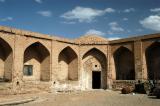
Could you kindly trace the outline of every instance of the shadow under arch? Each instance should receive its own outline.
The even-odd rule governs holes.
[[[122,46],[118,48],[113,54],[115,64],[116,74],[116,80],[135,80],[135,71],[134,60],[134,56],[133,52],[132,52],[127,48]]]
[[[0,38],[0,82],[11,82],[12,80],[12,73],[13,59],[13,51],[11,47],[4,39]]]
[[[152,43],[146,50],[145,53],[146,58],[147,68],[148,79],[151,80],[160,80],[160,42],[156,42]]]
[[[64,81],[68,80],[73,81],[77,81],[78,79],[78,55],[76,53],[71,47],[68,46],[64,48],[59,54],[58,58],[59,68],[60,74],[62,74],[62,75],[59,79],[59,80]]]
[[[33,74],[34,80],[47,81],[51,80],[50,79],[50,53],[46,47],[41,43],[40,42],[36,42],[32,44],[27,47],[24,52],[24,66],[31,65],[33,68]]]

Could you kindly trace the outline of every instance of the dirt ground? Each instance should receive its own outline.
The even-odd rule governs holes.
[[[93,91],[89,91],[64,93],[49,93],[37,94],[33,95],[38,97],[38,99],[37,100],[32,102],[18,105],[19,106],[160,106],[160,99],[156,99],[155,97],[148,97],[147,95],[141,94],[134,94],[136,95],[130,94],[124,95],[117,91],[108,91],[100,90],[97,90]],[[30,95],[24,95],[27,96],[32,96]]]

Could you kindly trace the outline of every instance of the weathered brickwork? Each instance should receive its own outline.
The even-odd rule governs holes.
[[[159,69],[160,63],[160,34],[154,34],[122,39],[109,41],[111,40],[94,35],[86,35],[76,39],[68,39],[26,31],[16,29],[7,27],[0,26],[0,86],[4,86],[4,91],[7,84],[6,90],[10,89],[16,92],[31,91],[35,89],[51,91],[56,90],[62,91],[71,90],[80,90],[103,89],[118,89],[124,86],[132,86],[138,80],[160,79],[160,73]]]

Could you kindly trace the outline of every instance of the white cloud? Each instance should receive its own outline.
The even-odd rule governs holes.
[[[124,29],[122,27],[121,28],[117,22],[112,22],[108,24],[110,28],[107,33],[110,34],[110,35],[119,33],[124,32]]]
[[[141,23],[140,24],[145,28],[157,31],[160,31],[160,16],[158,15],[152,15],[148,17],[147,17],[139,22]]]
[[[119,37],[111,37],[107,39],[111,40],[117,40],[122,38]]]
[[[38,11],[37,14],[39,14],[45,17],[51,17],[52,16],[52,12],[48,10],[46,11]]]
[[[42,2],[42,0],[36,0],[34,1],[41,4]]]
[[[68,24],[75,24],[76,22],[71,21],[67,22],[69,21],[65,21],[61,23]]]
[[[103,32],[98,30],[92,29],[88,30],[85,34],[87,35],[91,35],[92,34],[104,36],[106,34]]]
[[[136,10],[133,8],[127,8],[129,9],[125,9],[123,12],[127,13],[134,12]]]
[[[0,0],[0,2],[5,2],[7,0]]]
[[[155,9],[150,9],[151,12],[160,12],[160,8],[153,8]]]
[[[123,18],[124,21],[128,21],[128,18]]]
[[[109,25],[112,31],[120,32],[124,31],[124,29],[120,27],[118,23],[116,22],[113,22],[109,23]]]
[[[92,22],[96,17],[104,15],[106,13],[110,13],[115,12],[115,10],[111,8],[107,8],[103,10],[101,10],[90,8],[82,7],[78,6],[76,7],[72,10],[65,13],[60,16],[63,18],[69,20],[78,20],[80,22]]]
[[[104,11],[108,13],[110,13],[115,12],[115,10],[111,8],[106,8]]]
[[[7,17],[5,18],[1,18],[0,21],[4,21],[2,22],[7,21],[12,21],[13,19],[13,17]]]

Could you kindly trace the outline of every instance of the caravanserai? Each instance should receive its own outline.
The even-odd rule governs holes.
[[[120,39],[116,40],[109,40],[105,38],[95,35],[84,35],[79,38],[75,39],[69,39],[27,31],[6,27],[1,26],[0,29],[0,86],[4,86],[8,89],[18,91],[26,89],[30,90],[34,89],[49,90],[82,90],[103,89],[107,89],[120,88],[124,85],[134,85],[138,79],[139,80],[144,81],[149,79],[153,79],[160,80],[160,33],[154,34],[146,35]]]

